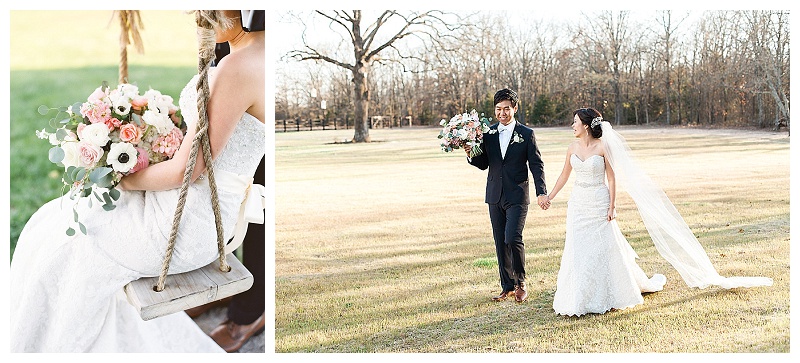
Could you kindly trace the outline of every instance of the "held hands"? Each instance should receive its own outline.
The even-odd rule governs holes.
[[[538,196],[537,201],[537,202],[539,206],[540,206],[542,210],[547,210],[549,207],[551,203],[550,204],[550,199],[548,195],[542,195]]]
[[[609,222],[616,218],[616,212],[614,207],[610,207],[608,210],[607,219]]]
[[[463,147],[468,157],[471,155],[471,145],[467,144],[466,143]]]

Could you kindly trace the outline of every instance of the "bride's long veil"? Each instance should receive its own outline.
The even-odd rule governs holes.
[[[771,278],[761,277],[721,277],[712,265],[708,256],[686,223],[661,188],[648,177],[637,165],[624,138],[614,130],[609,122],[603,121],[601,125],[603,133],[602,139],[607,147],[606,154],[618,180],[624,183],[626,191],[630,194],[636,205],[643,221],[659,253],[677,270],[688,286],[703,288],[714,285],[726,288],[761,286],[771,286],[773,282]]]

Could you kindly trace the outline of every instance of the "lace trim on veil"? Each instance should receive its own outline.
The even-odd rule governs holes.
[[[607,149],[606,154],[618,180],[622,181],[637,207],[644,223],[658,251],[679,273],[688,286],[702,288],[714,285],[727,289],[739,287],[770,286],[774,283],[771,278],[761,277],[724,277],[718,274],[705,251],[677,210],[663,191],[636,163],[624,138],[614,130],[609,122],[603,121],[601,125],[603,134],[602,138]]]

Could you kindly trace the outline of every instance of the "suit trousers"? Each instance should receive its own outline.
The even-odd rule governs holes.
[[[522,236],[528,209],[528,204],[512,204],[506,200],[505,195],[501,195],[499,203],[495,204],[489,203],[488,206],[495,244],[501,284],[503,291],[514,290],[515,285],[525,280],[525,250]]]

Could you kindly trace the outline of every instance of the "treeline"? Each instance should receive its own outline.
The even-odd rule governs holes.
[[[492,96],[497,89],[508,87],[517,90],[521,100],[518,119],[531,125],[563,125],[571,120],[571,111],[579,107],[594,107],[615,124],[646,124],[776,128],[789,125],[789,47],[789,11],[707,11],[699,14],[659,11],[642,18],[623,11],[608,11],[589,14],[581,13],[565,24],[544,19],[515,26],[504,23],[502,13],[460,14],[459,26],[434,42],[424,42],[393,53],[372,64],[368,80],[370,101],[369,114],[405,120],[409,115],[414,125],[436,124],[439,120],[474,108],[491,116],[493,112]],[[290,72],[282,67],[277,77],[276,100],[276,119],[353,120],[353,90],[350,72],[323,62],[303,62]]]

